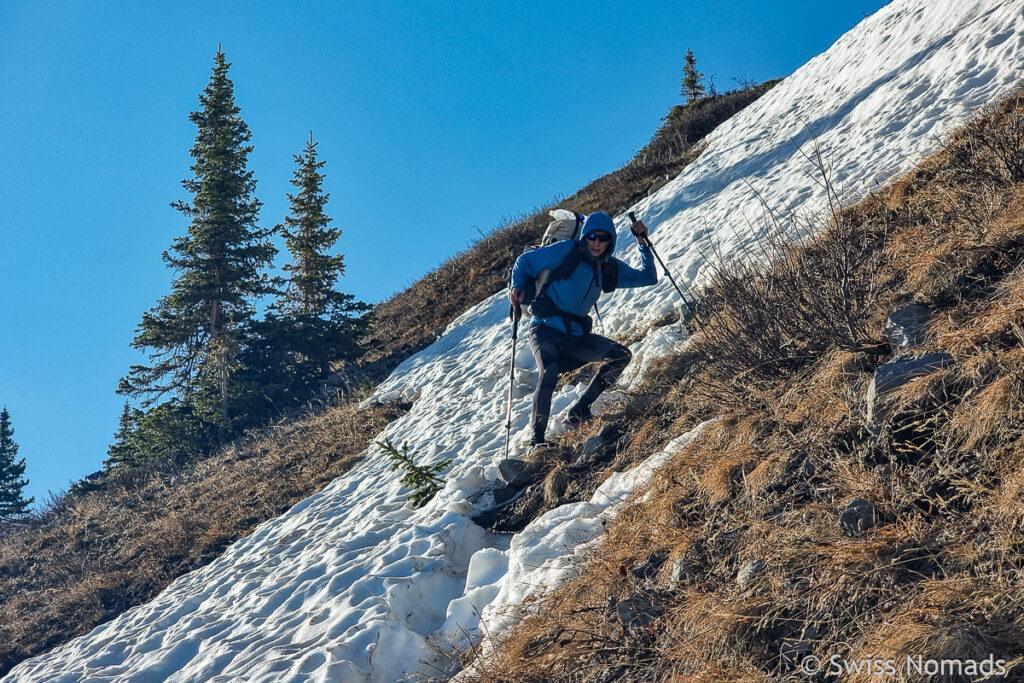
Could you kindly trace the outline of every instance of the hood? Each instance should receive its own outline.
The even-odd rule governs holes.
[[[591,230],[595,230],[608,232],[612,237],[609,247],[604,253],[602,260],[610,258],[615,249],[617,240],[617,233],[612,219],[608,214],[599,211],[589,215],[585,220],[580,235],[580,242],[584,249],[584,254],[589,260],[590,256],[588,251],[583,243],[585,240],[584,236]]]

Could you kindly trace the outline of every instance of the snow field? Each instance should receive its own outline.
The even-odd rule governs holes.
[[[515,622],[518,604],[535,590],[552,587],[572,570],[577,554],[593,547],[602,524],[684,440],[685,434],[635,470],[609,479],[591,500],[550,511],[513,538],[491,535],[469,519],[492,504],[490,492],[503,452],[510,330],[504,293],[498,293],[462,314],[431,347],[405,361],[377,390],[373,401],[412,401],[412,409],[379,435],[417,450],[423,463],[453,458],[444,489],[423,510],[408,509],[397,471],[371,446],[365,460],[323,490],[236,543],[212,564],[180,578],[150,603],[134,608],[89,634],[17,666],[3,681],[328,681],[393,683],[411,674],[451,670],[446,652],[483,633],[497,639]],[[819,210],[826,196],[805,156],[816,142],[830,166],[832,182],[847,200],[859,197],[937,148],[944,133],[967,118],[974,108],[1009,94],[1024,74],[1024,3],[995,0],[897,0],[864,21],[710,136],[701,157],[665,186],[633,207],[649,226],[656,249],[682,287],[697,287],[710,275],[709,254],[725,260],[748,257],[761,237],[762,201],[777,212]],[[678,297],[665,277],[654,287],[618,291],[601,302],[606,336],[638,329],[678,305]],[[516,359],[514,441],[517,454],[525,434],[535,373],[522,326]],[[634,360],[621,382],[623,390],[637,383],[652,360],[679,347],[678,328],[660,328],[633,346]],[[639,260],[624,216],[618,216],[619,256],[636,266]],[[557,416],[584,390],[572,385],[556,394],[552,406]]]

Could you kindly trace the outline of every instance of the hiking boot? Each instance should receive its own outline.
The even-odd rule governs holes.
[[[582,425],[593,418],[593,416],[588,408],[581,409],[577,408],[571,408],[562,422],[565,427],[572,429]]]

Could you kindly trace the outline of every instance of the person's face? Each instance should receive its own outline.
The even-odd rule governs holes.
[[[611,240],[611,235],[604,231],[590,231],[585,236],[585,242],[590,254],[594,257],[601,257],[609,247]]]

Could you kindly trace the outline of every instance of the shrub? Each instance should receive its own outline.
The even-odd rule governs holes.
[[[829,179],[829,170],[816,143],[808,158],[816,167],[827,190],[828,206],[824,214],[806,217],[789,216],[784,219],[766,211],[766,225],[756,253],[749,251],[728,264],[721,258],[709,258],[715,273],[705,292],[703,305],[705,322],[700,346],[710,359],[712,394],[742,399],[762,381],[776,378],[780,373],[802,367],[831,348],[850,350],[870,348],[881,343],[869,331],[868,319],[877,291],[877,276],[885,233],[856,219],[854,212],[843,209]],[[794,225],[800,233],[817,235],[809,244],[801,245],[791,236]]]
[[[420,508],[426,505],[443,486],[444,480],[438,476],[452,463],[452,459],[446,459],[429,466],[416,465],[414,459],[417,453],[409,453],[408,444],[403,442],[400,452],[389,439],[376,442],[381,451],[393,461],[390,471],[403,470],[402,484],[414,489],[408,498],[415,508]]]

